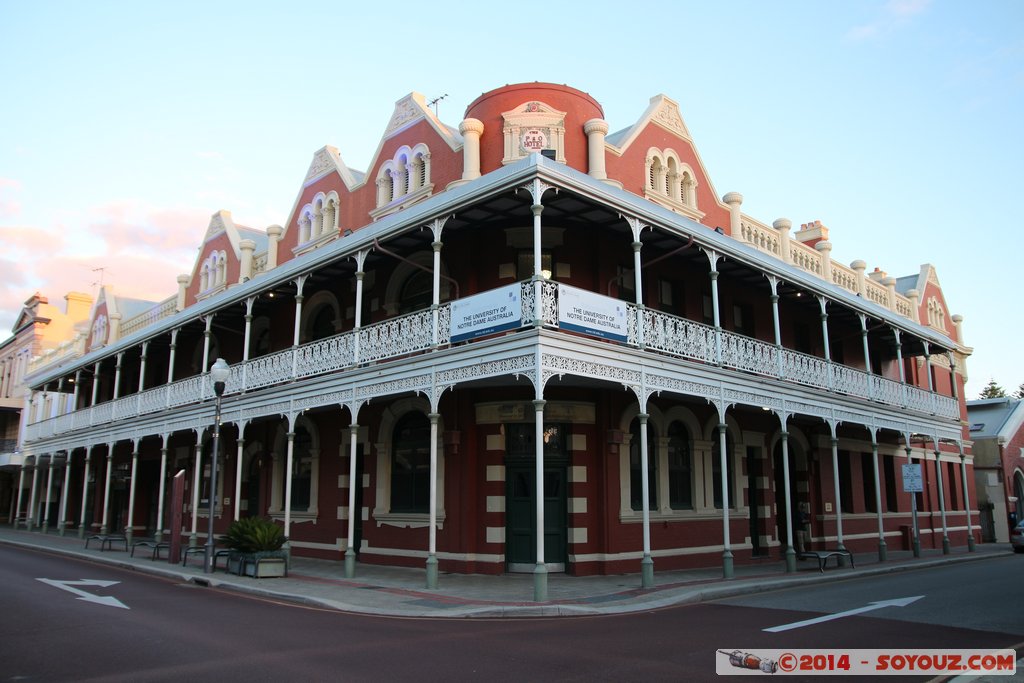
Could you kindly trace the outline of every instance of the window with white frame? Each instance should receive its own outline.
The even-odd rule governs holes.
[[[380,440],[377,444],[376,503],[372,515],[378,525],[417,528],[428,526],[429,520],[430,456],[430,423],[427,413],[430,404],[418,399],[404,399],[396,402],[386,410],[381,421],[379,434]],[[444,450],[440,435],[444,427],[439,422],[437,450],[437,518],[440,525],[445,520],[444,499]]]
[[[651,147],[647,153],[645,170],[646,178],[645,197],[664,203],[671,208],[676,209],[688,214],[697,212],[696,189],[697,185],[694,172],[688,164],[682,162],[674,151],[670,149],[663,150]]]
[[[927,302],[927,314],[929,326],[944,331],[946,330],[945,319],[945,311],[940,301],[935,297],[930,297]]]
[[[290,507],[292,516],[298,519],[315,519],[318,512],[319,434],[314,424],[304,416],[297,420],[294,430],[292,450],[291,493]],[[287,435],[281,429],[275,442],[273,466],[273,484],[270,513],[283,516],[286,496],[287,474]]]
[[[430,194],[432,187],[430,176],[430,155],[428,147],[421,143],[414,147],[402,146],[393,157],[382,164],[377,175],[377,208],[386,207],[396,202],[402,205]]]
[[[314,197],[311,202],[303,206],[299,213],[297,224],[299,232],[298,241],[300,245],[320,240],[338,233],[339,198],[335,190],[328,193],[320,192]]]

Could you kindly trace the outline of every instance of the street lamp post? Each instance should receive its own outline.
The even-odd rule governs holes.
[[[214,386],[215,396],[215,414],[212,446],[208,520],[208,534],[206,547],[204,571],[209,574],[213,572],[215,547],[214,526],[215,503],[217,488],[217,474],[221,418],[221,400],[229,374],[229,366],[223,358],[218,358],[211,367],[210,374]]]

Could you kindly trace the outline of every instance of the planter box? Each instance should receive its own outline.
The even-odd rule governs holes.
[[[272,552],[248,553],[232,553],[228,559],[228,572],[258,578],[270,578],[287,576],[287,558],[285,553],[281,551],[270,551]]]

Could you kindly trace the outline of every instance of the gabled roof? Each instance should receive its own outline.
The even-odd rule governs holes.
[[[638,120],[631,126],[606,137],[606,141],[621,149],[626,149],[649,123],[657,124],[672,133],[692,143],[692,138],[682,117],[678,103],[663,94],[659,94],[651,98],[648,107]]]
[[[975,440],[997,438],[1009,441],[1024,425],[1024,400],[1008,398],[981,399],[966,402],[970,427],[970,437]]]

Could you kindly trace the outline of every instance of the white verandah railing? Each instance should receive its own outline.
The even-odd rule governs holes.
[[[957,418],[959,408],[955,399],[832,362],[676,316],[628,304],[627,345],[667,355],[779,379],[801,385],[949,418]],[[232,365],[225,394],[243,393],[278,384],[433,350],[433,310],[426,309]],[[35,439],[213,399],[213,387],[202,374],[27,426],[27,439]],[[558,329],[558,284],[544,281],[541,288],[540,323],[545,327]],[[522,327],[532,326],[537,315],[533,282],[521,283]],[[451,303],[438,307],[437,348],[451,344]]]

